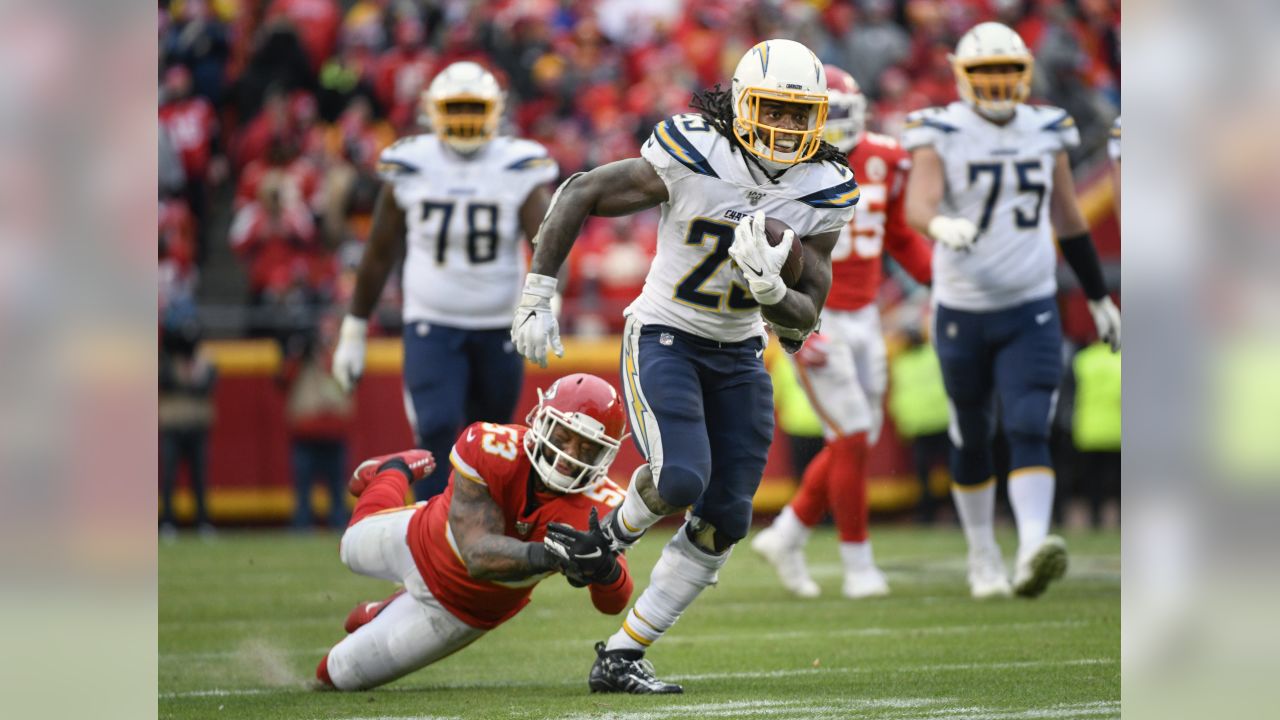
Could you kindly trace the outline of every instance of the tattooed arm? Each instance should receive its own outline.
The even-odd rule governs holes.
[[[803,244],[804,260],[800,282],[792,289],[787,292],[782,301],[772,305],[761,305],[761,312],[766,321],[777,327],[799,330],[806,334],[815,328],[832,284],[831,253],[839,237],[838,230],[807,237]]]
[[[641,158],[629,158],[598,167],[588,172],[575,174],[563,183],[552,198],[550,206],[538,232],[536,247],[530,267],[530,273],[555,276],[566,258],[584,222],[589,215],[612,217],[631,214],[657,205],[668,199],[667,188],[648,161]]]
[[[554,556],[540,543],[523,542],[504,534],[504,519],[501,509],[489,494],[486,486],[455,474],[453,478],[454,491],[449,512],[449,525],[463,562],[472,578],[489,580],[517,580],[557,570],[558,565]]]

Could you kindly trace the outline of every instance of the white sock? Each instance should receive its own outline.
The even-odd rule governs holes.
[[[1035,552],[1047,536],[1051,519],[1055,487],[1055,475],[1050,468],[1039,466],[1014,470],[1010,473],[1008,485],[1009,499],[1016,522],[1019,541],[1018,559],[1022,560]]]
[[[649,465],[642,465],[634,472],[623,502],[618,509],[622,532],[626,535],[628,540],[633,541],[641,536],[646,530],[664,517],[651,511],[640,496],[637,486],[637,478],[643,473],[649,472]]]
[[[783,539],[788,546],[802,547],[806,544],[812,530],[802,523],[791,507],[786,505],[771,525],[771,529],[778,533],[779,537]]]
[[[999,551],[995,540],[994,528],[995,482],[991,479],[981,485],[975,486],[966,486],[952,485],[951,492],[971,553]]]
[[[846,573],[852,573],[873,569],[875,565],[870,541],[862,542],[841,542],[838,547]]]
[[[715,583],[718,578],[718,571],[727,560],[731,550],[718,555],[706,553],[692,544],[683,525],[667,544],[652,572],[649,584],[629,612],[619,631],[609,638],[606,645],[607,650],[627,649],[644,651],[673,625],[704,588]]]

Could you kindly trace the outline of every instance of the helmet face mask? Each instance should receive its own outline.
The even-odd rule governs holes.
[[[525,452],[544,485],[556,493],[575,494],[590,490],[605,476],[625,437],[625,412],[615,390],[606,382],[594,376],[583,374],[574,374],[558,380],[544,393],[539,389],[539,402],[526,420],[529,428],[524,441]]]
[[[801,44],[786,40],[770,40],[758,44],[742,58],[735,71],[732,83],[732,96],[734,116],[733,133],[744,149],[763,160],[773,169],[782,169],[809,159],[816,153],[821,144],[828,111],[828,103],[825,73],[816,56]]]
[[[1017,105],[1026,101],[1030,94],[1032,61],[1020,58],[1000,58],[991,61],[979,62],[956,61],[956,75],[961,95],[979,111],[986,115],[997,118],[1006,118],[1012,115]]]
[[[459,62],[446,67],[432,82],[421,98],[422,110],[433,130],[442,141],[459,153],[472,154],[496,136],[504,104],[503,94],[494,76],[475,62]]]

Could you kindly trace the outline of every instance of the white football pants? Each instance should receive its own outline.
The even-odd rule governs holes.
[[[823,310],[821,332],[828,339],[828,360],[822,367],[805,367],[795,362],[794,356],[787,356],[795,366],[798,378],[823,425],[825,438],[829,441],[838,436],[867,432],[869,445],[876,443],[883,421],[883,400],[887,384],[887,361],[878,308],[872,303],[856,311]]]
[[[486,631],[469,626],[445,609],[431,593],[416,566],[406,540],[410,518],[417,507],[411,506],[372,514],[346,530],[341,540],[340,553],[343,563],[355,573],[404,584],[407,592],[398,597],[372,620],[334,646],[328,656],[328,672],[335,686],[341,690],[362,690],[382,685],[446,657],[480,638]]]

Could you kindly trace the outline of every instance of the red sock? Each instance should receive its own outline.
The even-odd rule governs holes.
[[[805,526],[812,527],[821,522],[828,509],[828,477],[831,458],[830,444],[816,455],[805,470],[800,487],[791,501],[790,506],[797,517]]]
[[[404,473],[396,469],[387,469],[375,476],[360,496],[355,507],[349,523],[349,527],[366,517],[380,511],[406,506],[405,498],[409,490],[408,481]]]
[[[322,683],[329,687],[336,687],[332,681],[328,671],[327,664],[329,653],[326,653],[319,663],[316,669],[316,678]]]
[[[828,485],[828,497],[841,542],[863,542],[867,540],[868,514],[866,478],[867,444],[867,433],[862,432],[839,438],[826,447],[832,454]]]

